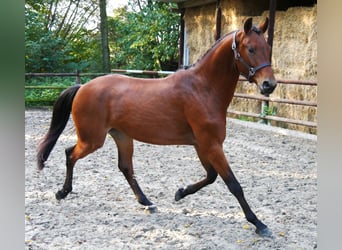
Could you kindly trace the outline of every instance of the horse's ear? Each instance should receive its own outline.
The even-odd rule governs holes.
[[[260,25],[259,28],[263,33],[265,33],[268,27],[269,21],[268,17],[267,16],[263,24]]]
[[[246,35],[251,29],[252,27],[252,18],[249,18],[245,21],[244,26],[244,31]]]

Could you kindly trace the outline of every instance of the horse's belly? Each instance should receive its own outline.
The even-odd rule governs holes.
[[[142,117],[138,119],[132,117],[124,122],[120,122],[120,125],[116,128],[118,129],[134,139],[140,141],[147,143],[162,145],[193,145],[195,142],[194,136],[190,127],[187,123],[170,118],[164,119],[156,117],[149,119],[146,117]]]
[[[194,137],[190,134],[168,134],[162,131],[154,131],[154,133],[153,134],[149,133],[134,133],[130,136],[134,139],[142,142],[159,145],[194,145],[195,143]]]

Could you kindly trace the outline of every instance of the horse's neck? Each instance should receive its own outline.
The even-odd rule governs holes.
[[[224,101],[223,105],[227,108],[231,100],[234,93],[239,76],[235,63],[234,53],[231,47],[232,45],[232,35],[229,35],[216,44],[199,62],[196,66],[197,70],[203,77],[207,79],[206,84],[210,84],[211,87],[217,91],[217,95]]]

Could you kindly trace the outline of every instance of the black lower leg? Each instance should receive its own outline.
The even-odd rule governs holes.
[[[135,195],[138,202],[146,208],[144,209],[150,213],[155,213],[157,210],[157,206],[152,203],[145,195],[138,184],[134,177],[133,177],[128,181]]]
[[[208,167],[207,174],[206,178],[199,182],[188,186],[184,188],[180,188],[176,193],[175,196],[175,200],[178,201],[188,195],[192,194],[196,192],[202,188],[212,183],[216,180],[218,174],[217,173],[212,167]]]
[[[260,221],[251,209],[246,200],[244,196],[244,194],[240,184],[239,183],[236,179],[234,175],[232,174],[229,179],[226,183],[230,191],[237,199],[245,215],[246,219],[256,227],[256,233],[263,236],[270,236],[271,234],[270,230],[269,230],[265,224]]]
[[[71,154],[75,146],[68,148],[65,150],[66,156],[66,178],[62,189],[57,192],[56,195],[55,194],[57,200],[60,200],[66,197],[72,190],[72,183],[73,173],[73,169],[75,162],[72,161],[70,157]]]
[[[145,206],[150,206],[154,205],[145,195],[142,191],[136,180],[133,177],[132,184],[135,188],[132,188],[134,192],[139,203]]]
[[[132,190],[136,197],[137,201],[141,204],[145,206],[151,206],[154,204],[150,201],[149,201],[141,189],[137,181],[134,176],[132,167],[127,167],[123,164],[121,164],[120,163],[119,168],[124,175]]]

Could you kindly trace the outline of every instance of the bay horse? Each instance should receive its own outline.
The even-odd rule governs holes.
[[[179,189],[174,196],[176,201],[196,192],[205,186],[214,182],[218,175],[222,178],[229,190],[237,199],[245,215],[246,219],[256,227],[256,233],[263,236],[270,236],[271,232],[265,224],[260,221],[251,209],[244,196],[243,191],[226,158],[222,146],[226,136],[226,113],[233,96],[240,73],[245,75],[250,82],[256,83],[262,94],[267,95],[273,92],[277,84],[270,64],[270,46],[266,43],[264,34],[268,26],[268,18],[258,26],[252,25],[252,18],[248,18],[244,23],[243,28],[227,34],[215,43],[201,59],[187,69],[181,69],[166,77],[157,79],[142,79],[116,74],[110,74],[92,79],[86,84],[73,86],[63,91],[54,104],[50,126],[46,134],[39,144],[37,150],[37,159],[38,169],[42,170],[54,146],[67,123],[71,112],[77,135],[77,143],[65,150],[66,156],[66,176],[63,188],[56,193],[57,200],[65,198],[72,190],[73,169],[77,161],[103,146],[107,133],[113,138],[118,148],[118,166],[127,180],[139,203],[149,208],[153,211],[156,206],[147,198],[139,186],[134,174],[132,161],[133,151],[133,139],[146,143],[161,145],[190,145],[194,146],[200,161],[207,173],[207,177],[198,182]]]

